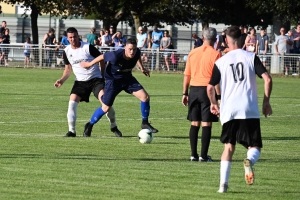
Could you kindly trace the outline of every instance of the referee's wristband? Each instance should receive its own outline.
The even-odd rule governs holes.
[[[217,95],[217,100],[221,100],[221,95]]]
[[[183,93],[183,96],[188,96],[188,94],[187,93]]]

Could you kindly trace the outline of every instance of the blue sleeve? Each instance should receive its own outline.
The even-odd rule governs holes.
[[[106,52],[104,55],[104,60],[105,64],[107,62],[115,63],[116,61],[115,57],[114,52]]]

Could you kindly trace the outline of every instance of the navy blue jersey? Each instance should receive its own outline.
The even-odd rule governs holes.
[[[105,53],[104,56],[104,62],[106,63],[105,78],[105,79],[110,80],[124,79],[128,79],[133,76],[132,75],[132,70],[135,66],[141,55],[141,53],[139,49],[137,49],[137,51],[134,57],[133,58],[128,60],[124,58],[125,49],[120,49],[115,51]]]

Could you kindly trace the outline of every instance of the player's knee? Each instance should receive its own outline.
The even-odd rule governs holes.
[[[111,107],[107,112],[106,114],[108,118],[113,119],[115,118],[115,111],[113,107]]]

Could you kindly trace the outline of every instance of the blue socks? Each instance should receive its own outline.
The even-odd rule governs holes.
[[[90,124],[93,125],[99,121],[104,114],[105,116],[105,113],[102,109],[102,107],[98,107],[100,108],[96,109],[92,116],[90,120]]]
[[[148,122],[148,117],[150,113],[150,101],[144,102],[141,101],[141,108],[142,120],[147,120]]]

